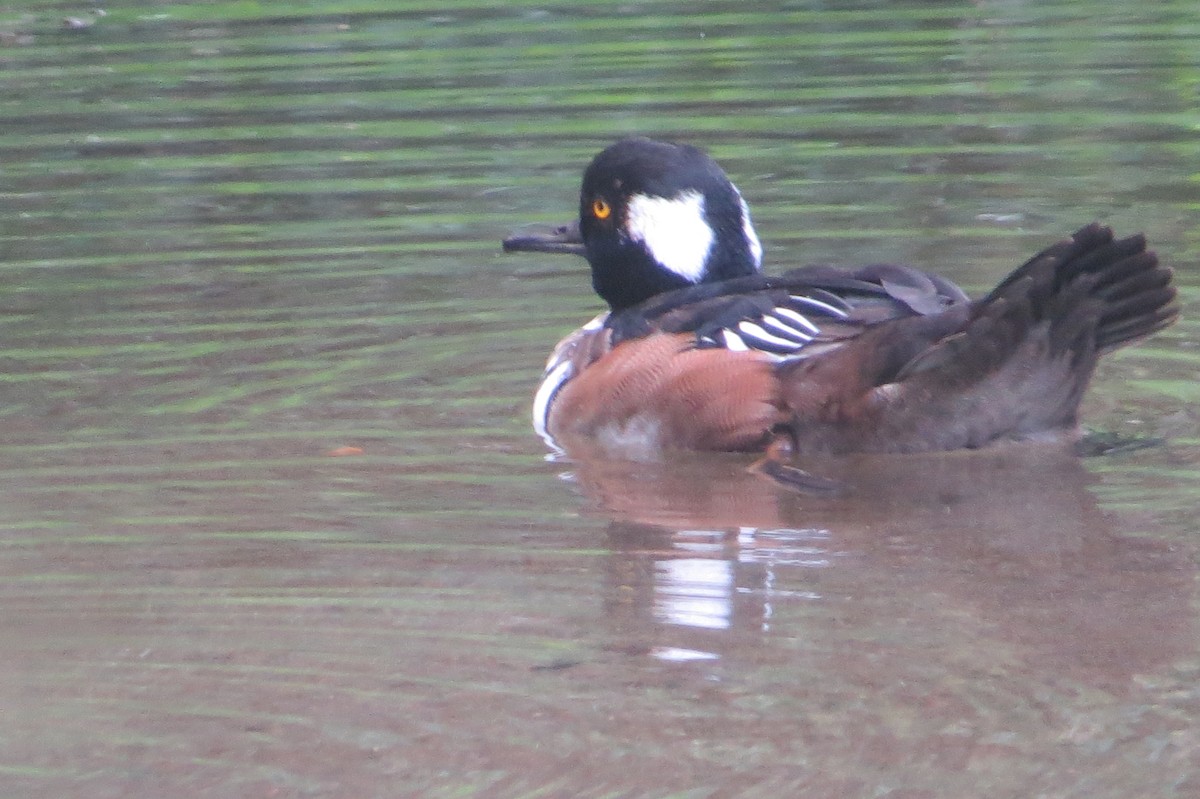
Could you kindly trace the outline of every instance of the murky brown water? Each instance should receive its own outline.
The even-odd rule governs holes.
[[[597,7],[445,4],[127,4],[118,8],[43,2],[0,9],[0,453],[0,712],[0,794],[6,796],[653,797],[1188,797],[1200,794],[1200,648],[1197,644],[1197,281],[1196,95],[1200,12],[1186,1],[1131,8],[1106,3],[717,6],[654,2]],[[861,458],[819,465],[853,487],[843,498],[792,496],[746,473],[744,458],[682,456],[664,465],[549,461],[527,422],[529,399],[550,346],[597,310],[581,262],[501,256],[499,238],[522,223],[566,220],[582,167],[595,149],[629,131],[683,138],[711,149],[750,200],[772,267],[811,261],[911,261],[981,291],[1034,250],[1092,218],[1147,232],[1182,283],[1185,321],[1104,365],[1085,406],[1089,425],[1122,436],[1163,436],[1165,445],[1084,461],[1035,447],[929,457]]]

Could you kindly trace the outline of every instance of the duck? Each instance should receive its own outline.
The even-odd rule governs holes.
[[[640,460],[679,450],[771,453],[777,463],[803,455],[930,452],[981,448],[1004,441],[1077,439],[1080,404],[1100,357],[1171,326],[1179,312],[1171,274],[1139,234],[1117,239],[1111,228],[1094,222],[1038,252],[977,300],[942,276],[906,265],[884,263],[850,268],[811,264],[770,276],[762,271],[763,250],[745,199],[721,167],[701,149],[688,145],[634,136],[617,141],[597,154],[583,172],[577,219],[551,230],[524,229],[502,240],[505,252],[573,254],[587,259],[593,289],[608,308],[555,346],[533,400],[533,427],[552,449],[562,452],[575,440],[615,457]]]

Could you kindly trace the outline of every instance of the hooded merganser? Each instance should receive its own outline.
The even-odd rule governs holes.
[[[577,436],[613,454],[638,458],[669,448],[757,452],[771,447],[799,453],[906,452],[976,448],[1001,440],[1057,437],[1076,430],[1078,406],[1100,355],[1170,326],[1178,315],[1170,269],[1160,265],[1141,235],[1115,240],[1111,229],[1093,223],[1029,259],[986,296],[974,301],[945,278],[905,266],[877,265],[851,269],[812,265],[772,277],[761,273],[762,250],[744,199],[716,162],[695,147],[631,137],[611,145],[594,158],[583,176],[578,221],[547,234],[515,234],[504,241],[505,251],[569,252],[587,257],[594,289],[610,309],[560,342],[550,359],[533,407],[535,429],[556,449]]]

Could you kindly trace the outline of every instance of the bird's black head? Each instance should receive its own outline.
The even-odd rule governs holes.
[[[525,236],[506,239],[505,249],[582,252],[590,263],[594,290],[617,312],[665,291],[757,273],[760,269],[762,250],[742,196],[715,161],[695,147],[632,137],[611,145],[596,156],[586,170],[581,188],[578,227],[565,226],[549,237]]]

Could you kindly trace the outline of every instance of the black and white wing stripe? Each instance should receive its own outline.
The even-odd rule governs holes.
[[[611,315],[603,325],[611,331],[613,347],[625,340],[658,332],[694,334],[697,347],[761,352],[779,361],[806,358],[838,346],[876,324],[899,318],[943,313],[949,307],[970,302],[961,289],[943,278],[901,265],[880,264],[849,270],[823,266],[802,267],[779,276],[751,275],[710,284],[705,283],[659,295],[644,303]]]
[[[850,308],[834,294],[826,298],[789,294],[782,302],[762,311],[754,318],[744,318],[698,336],[699,346],[720,347],[736,351],[756,350],[780,359],[795,357],[801,354],[802,349],[821,336],[822,325],[832,321],[844,321],[849,317]]]

